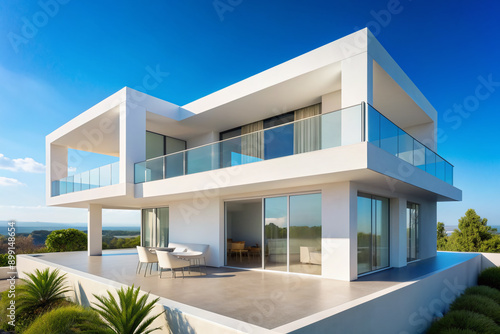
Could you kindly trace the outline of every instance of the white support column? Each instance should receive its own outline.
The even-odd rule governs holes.
[[[146,156],[146,144],[145,140],[146,136],[146,109],[138,104],[141,99],[141,95],[134,94],[131,91],[127,90],[126,102],[120,105],[120,159],[120,183],[134,183],[134,164],[145,160]]]
[[[88,256],[98,256],[102,255],[102,206],[95,204],[89,204],[88,211]]]
[[[46,198],[50,198],[52,195],[52,182],[67,177],[68,171],[68,149],[65,147],[48,143],[46,143],[46,165],[47,163],[46,172]]]
[[[406,198],[394,198],[390,200],[390,265],[393,267],[403,267],[407,265],[407,247],[406,216],[406,212],[407,202]]]
[[[325,186],[322,191],[322,276],[328,278],[336,279],[346,281],[350,281],[357,278],[357,191],[350,182],[338,183]]]
[[[341,61],[341,79],[342,83],[341,92],[341,103],[343,109],[363,102],[367,102],[373,105],[373,58],[369,56],[367,52],[362,53]]]

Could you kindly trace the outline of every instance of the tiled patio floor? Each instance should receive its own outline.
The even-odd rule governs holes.
[[[121,250],[105,251],[103,256],[88,257],[86,252],[41,254],[39,258],[52,263],[109,279],[125,284],[139,286],[143,290],[162,297],[266,328],[271,329],[281,326],[313,314],[330,309],[394,286],[402,282],[411,281],[444,269],[467,260],[476,255],[472,254],[439,253],[437,257],[413,263],[402,269],[391,269],[363,277],[353,282],[345,282],[310,276],[261,271],[252,271],[227,268],[208,268],[208,275],[199,276],[196,272],[185,278],[172,279],[167,271],[160,280],[154,269],[152,275],[135,274],[138,257],[136,251],[132,249]]]

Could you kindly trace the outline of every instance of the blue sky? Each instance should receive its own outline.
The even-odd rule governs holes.
[[[453,226],[468,208],[473,208],[494,225],[500,225],[499,198],[500,149],[497,142],[500,104],[500,3],[496,1],[340,1],[197,0],[129,1],[113,1],[44,0],[36,1],[0,1],[0,220],[64,222],[85,222],[86,210],[45,207],[45,190],[43,168],[45,164],[45,136],[66,122],[123,87],[128,86],[180,105],[184,104],[358,30],[368,26],[388,51],[439,112],[439,153],[455,166],[455,185],[464,191],[463,202],[438,204],[438,219]],[[139,214],[127,212],[105,212],[104,224],[138,223]],[[142,79],[152,70],[163,72],[162,81],[153,89],[145,90]]]

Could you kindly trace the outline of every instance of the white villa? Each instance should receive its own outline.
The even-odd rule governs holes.
[[[388,268],[405,267],[409,262],[436,257],[436,204],[441,201],[460,201],[463,193],[453,185],[453,166],[438,154],[436,141],[437,113],[429,102],[370,32],[364,29],[262,72],[183,106],[173,104],[126,87],[66,123],[46,137],[47,205],[88,209],[88,256],[101,255],[102,209],[121,209],[142,210],[141,239],[144,246],[167,247],[169,242],[208,244],[207,265],[214,267],[231,267],[305,274],[346,281]],[[75,175],[68,175],[68,148],[117,157],[116,163]],[[233,249],[235,243],[242,245],[243,252]]]
[[[154,312],[165,312],[152,326],[163,326],[162,333],[329,333],[422,333],[467,286],[476,284],[479,270],[500,263],[498,254],[436,252],[437,202],[462,200],[462,192],[453,185],[453,166],[437,153],[437,112],[376,39],[366,28],[183,106],[179,106],[126,87],[66,123],[46,137],[47,205],[88,209],[88,251],[17,255],[19,277],[36,269],[57,268],[65,275],[71,289],[66,295],[86,306],[96,301],[94,296],[132,285],[159,298]],[[102,250],[102,214],[105,209],[141,210],[141,245],[152,248],[182,248],[188,244],[198,268],[176,258],[187,254],[158,253],[157,261],[168,257],[191,266],[184,279],[161,277],[150,269],[137,274],[138,255],[153,256],[145,249]],[[208,265],[202,270],[200,253]],[[94,167],[87,162],[100,156]]]

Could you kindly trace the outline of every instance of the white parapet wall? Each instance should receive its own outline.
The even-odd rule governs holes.
[[[413,280],[404,282],[373,294],[299,320],[275,329],[277,332],[298,334],[315,333],[385,333],[408,334],[424,333],[432,321],[447,311],[449,306],[466,288],[477,284],[477,277],[481,269],[482,256],[478,252],[477,256],[472,255],[470,259],[436,273]],[[395,305],[397,305],[397,313],[394,313]]]
[[[162,327],[161,331],[155,331],[155,333],[164,333],[181,334],[188,333],[221,334],[247,333],[264,334],[275,333],[275,332],[247,323],[211,312],[173,301],[161,296],[159,301],[155,306],[151,314],[157,314],[165,311],[165,316],[158,317],[150,328]],[[71,291],[65,295],[73,301],[85,306],[93,305],[97,300],[93,295],[107,296],[107,292],[110,291],[116,296],[116,290],[129,287],[127,285],[119,283],[115,281],[65,267],[59,267],[53,263],[38,258],[36,254],[29,255],[17,255],[17,262],[20,278],[27,278],[26,273],[32,273],[36,269],[42,270],[49,267],[52,270],[59,269],[61,274],[66,274],[66,278]],[[159,296],[150,294],[148,301],[151,301]],[[141,290],[142,295],[146,293]]]

